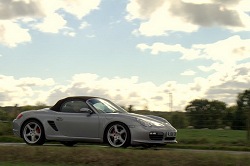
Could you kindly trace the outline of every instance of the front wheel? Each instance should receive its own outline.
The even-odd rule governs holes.
[[[32,145],[41,145],[45,143],[45,139],[43,126],[42,125],[39,121],[35,120],[30,120],[26,122],[25,123],[22,130],[22,135],[23,139],[27,144]]]
[[[131,135],[130,137],[130,132],[128,128],[125,124],[116,122],[118,123],[111,124],[108,128],[106,134],[106,139],[109,145],[113,147],[126,147],[130,145]]]

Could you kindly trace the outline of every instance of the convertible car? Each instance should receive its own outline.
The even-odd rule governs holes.
[[[72,146],[78,142],[90,142],[107,143],[113,147],[125,147],[135,145],[163,145],[169,143],[176,143],[176,137],[177,131],[166,119],[156,116],[148,116],[131,113],[129,113],[117,105],[106,99],[96,97],[77,96],[73,97],[68,97],[58,101],[55,105],[50,108],[48,108],[37,110],[26,111],[19,114],[13,122],[13,133],[17,136],[21,137],[28,145],[41,145],[50,140],[58,141],[67,146]]]

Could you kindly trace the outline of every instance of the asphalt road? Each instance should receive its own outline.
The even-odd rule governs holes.
[[[250,155],[250,152],[246,151],[232,151],[216,150],[204,150],[190,149],[186,149],[170,148],[161,148],[157,147],[159,148],[150,148],[156,150],[160,150],[177,151],[189,152],[196,153],[222,153],[226,154],[243,155]],[[0,146],[29,146],[24,143],[0,143]],[[97,146],[105,148],[109,148],[109,146],[101,145],[86,145],[78,144],[74,146],[78,147],[95,146]],[[61,144],[51,144],[47,143],[42,146],[65,146]],[[142,148],[141,148],[142,150],[144,149]],[[133,146],[132,148],[134,148]]]

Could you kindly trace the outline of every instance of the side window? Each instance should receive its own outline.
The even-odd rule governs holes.
[[[71,100],[73,101],[68,101],[62,104],[61,108],[61,112],[77,113],[81,113],[80,110],[82,108],[89,108],[87,104],[85,102],[77,100]]]

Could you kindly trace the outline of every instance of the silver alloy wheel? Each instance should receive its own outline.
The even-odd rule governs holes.
[[[40,140],[42,132],[41,126],[37,123],[32,121],[28,123],[24,126],[23,132],[23,136],[26,142],[30,144],[35,144]]]
[[[107,139],[110,145],[114,147],[121,147],[126,143],[128,136],[128,134],[126,129],[123,125],[117,124],[113,124],[115,125],[112,125],[109,129],[107,133]]]

